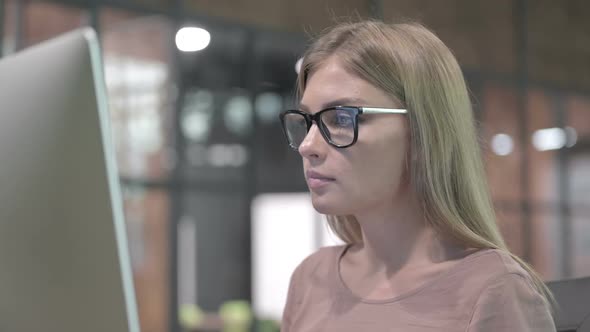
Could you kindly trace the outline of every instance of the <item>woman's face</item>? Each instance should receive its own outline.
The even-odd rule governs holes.
[[[348,148],[338,149],[328,144],[324,139],[315,122],[299,148],[299,152],[303,158],[303,165],[307,183],[311,193],[313,206],[319,213],[335,215],[356,215],[364,211],[391,206],[394,201],[406,193],[408,176],[405,167],[405,161],[408,150],[409,136],[406,116],[401,114],[368,114],[359,116],[358,141]],[[341,66],[337,57],[331,57],[325,62],[309,77],[301,102],[300,110],[313,114],[331,106],[358,106],[396,108],[401,106],[384,92],[362,79],[348,72]]]

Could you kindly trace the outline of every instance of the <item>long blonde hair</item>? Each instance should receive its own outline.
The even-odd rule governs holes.
[[[408,163],[412,184],[422,205],[426,220],[440,233],[469,248],[494,248],[507,252],[529,273],[538,292],[543,295],[547,303],[554,304],[552,295],[540,277],[529,265],[509,251],[498,229],[484,169],[468,92],[460,67],[449,49],[429,30],[417,23],[388,24],[377,21],[364,21],[337,25],[329,30],[313,43],[304,56],[298,78],[298,90],[300,97],[305,90],[307,79],[328,58],[335,55],[348,70],[394,97],[408,109],[408,121],[410,128],[410,153]],[[333,232],[347,244],[362,243],[362,229],[354,216],[328,216],[328,223]]]

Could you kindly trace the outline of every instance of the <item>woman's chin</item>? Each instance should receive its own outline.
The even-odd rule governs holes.
[[[329,199],[326,197],[317,196],[312,194],[312,204],[314,208],[318,213],[326,215],[345,215],[350,214],[350,209],[347,209],[345,204],[342,204],[342,202]]]

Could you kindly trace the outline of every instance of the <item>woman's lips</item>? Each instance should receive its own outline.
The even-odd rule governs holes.
[[[318,189],[327,185],[335,181],[335,179],[314,171],[307,171],[306,174],[307,183],[309,188],[312,189]]]

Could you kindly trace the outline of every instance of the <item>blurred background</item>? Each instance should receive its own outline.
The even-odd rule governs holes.
[[[590,3],[582,0],[557,1],[553,0],[299,0],[72,0],[52,1],[0,0],[0,53],[1,57],[78,27],[90,25],[98,31],[102,45],[113,132],[116,147],[142,331],[256,330],[277,331],[291,270],[317,247],[337,242],[310,206],[299,157],[284,144],[277,113],[295,105],[296,64],[312,37],[337,21],[365,18],[418,20],[435,31],[456,55],[468,80],[499,225],[511,249],[533,265],[547,281],[590,276],[590,19]]]

